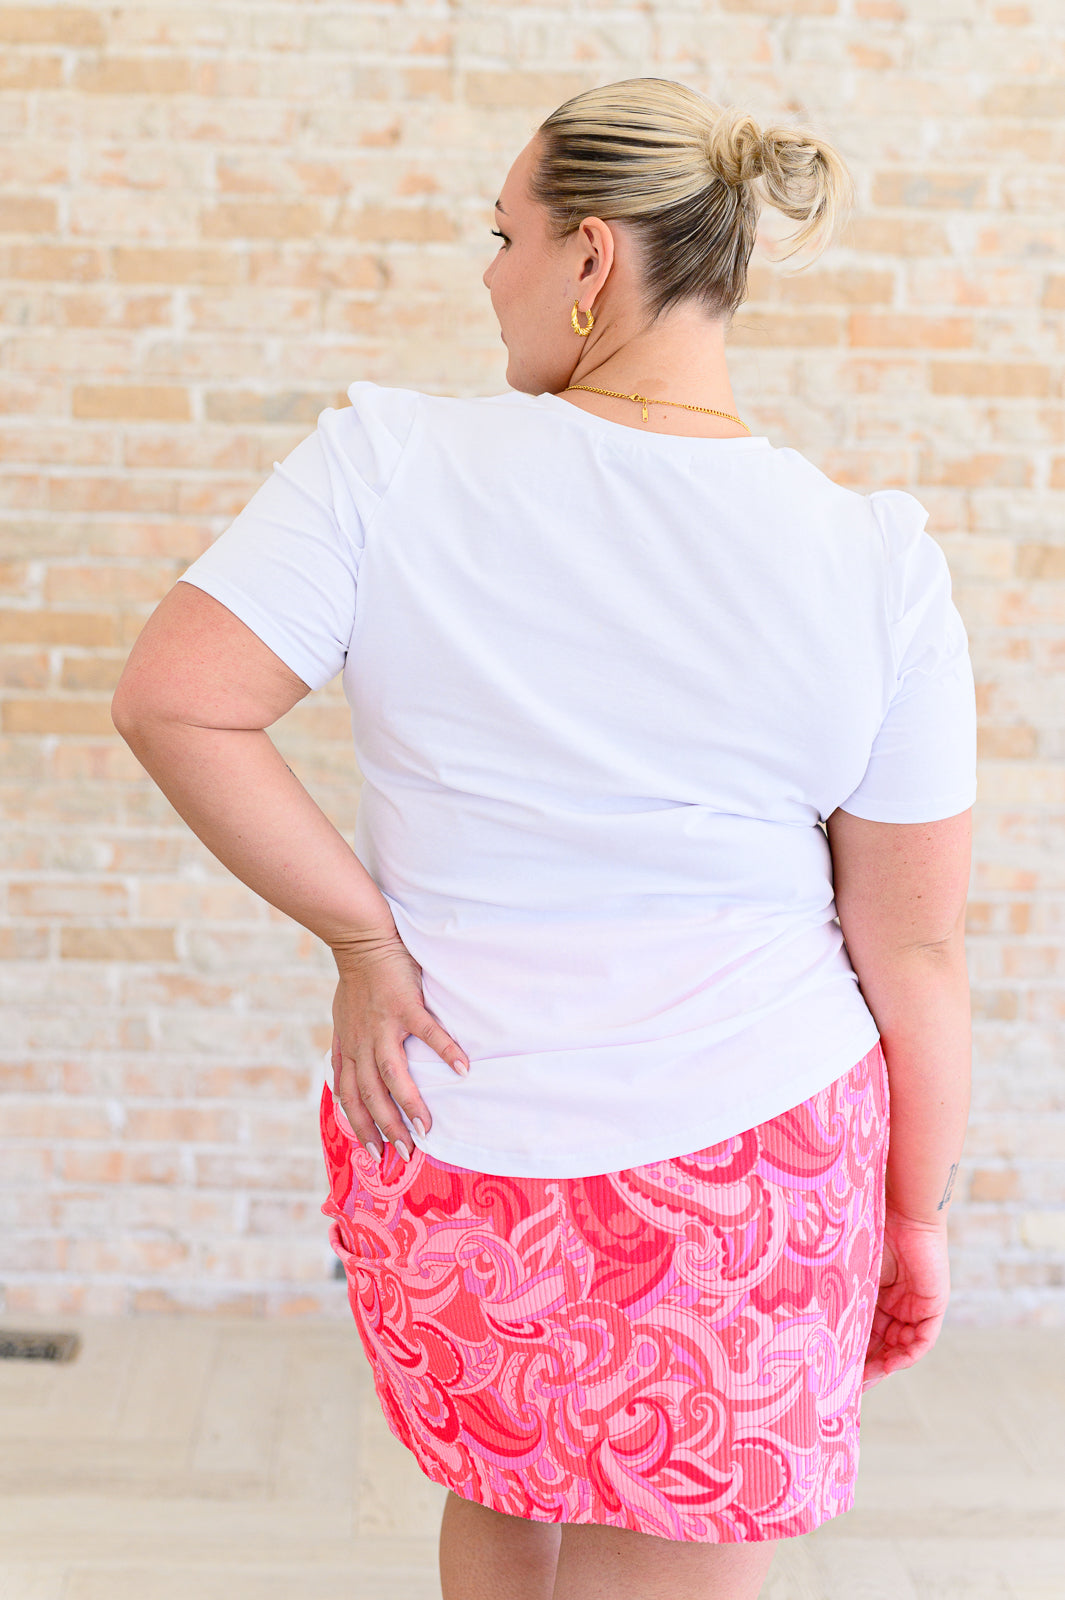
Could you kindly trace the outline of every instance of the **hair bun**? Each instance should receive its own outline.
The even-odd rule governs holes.
[[[704,148],[707,159],[713,171],[723,182],[733,188],[762,176],[765,166],[765,134],[752,116],[738,108],[726,108],[708,131]]]

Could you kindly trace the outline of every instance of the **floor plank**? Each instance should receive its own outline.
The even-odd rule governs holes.
[[[53,1318],[47,1325],[80,1332],[83,1349],[70,1364],[4,1363],[0,1371],[0,1595],[7,1600],[315,1600],[439,1600],[438,1531],[446,1490],[427,1479],[387,1426],[354,1326],[332,1320],[257,1321],[189,1316],[128,1319]],[[1056,1328],[945,1328],[927,1359],[869,1391],[863,1401],[860,1468],[854,1509],[803,1538],[781,1541],[760,1600],[1063,1600],[1065,1590],[1065,1335]]]

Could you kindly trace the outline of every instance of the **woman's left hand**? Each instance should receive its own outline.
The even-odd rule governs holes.
[[[332,1058],[334,1092],[358,1140],[380,1161],[382,1152],[376,1147],[377,1129],[409,1160],[405,1142],[408,1133],[396,1109],[400,1106],[413,1126],[420,1119],[419,1132],[423,1138],[431,1126],[431,1116],[410,1074],[402,1041],[410,1034],[420,1038],[460,1074],[469,1068],[466,1054],[424,1005],[420,968],[396,932],[381,931],[335,953],[340,977],[332,1008],[334,1027]]]

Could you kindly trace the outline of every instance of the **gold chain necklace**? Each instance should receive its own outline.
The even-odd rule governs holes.
[[[647,421],[647,403],[675,405],[701,412],[717,415],[736,422],[750,434],[750,429],[739,417],[711,408],[664,400],[652,400],[636,393],[628,394],[607,390],[584,384],[568,385],[566,392],[571,389],[582,389],[614,397],[629,399],[642,405],[642,420]]]

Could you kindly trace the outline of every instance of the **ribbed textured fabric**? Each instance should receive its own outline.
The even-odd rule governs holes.
[[[380,1167],[363,1151],[326,1084],[321,1101],[322,1136],[331,1192],[324,1205],[334,1249],[346,1267],[350,1303],[388,1425],[430,1479],[492,1509],[536,1521],[604,1524],[680,1541],[723,1543],[795,1537],[852,1508],[857,1477],[862,1377],[881,1270],[889,1107],[886,1066],[879,1041],[844,1076],[769,1121],[696,1152],[597,1176],[567,1179],[490,1175],[442,1162],[415,1148],[409,1165],[387,1144]]]

